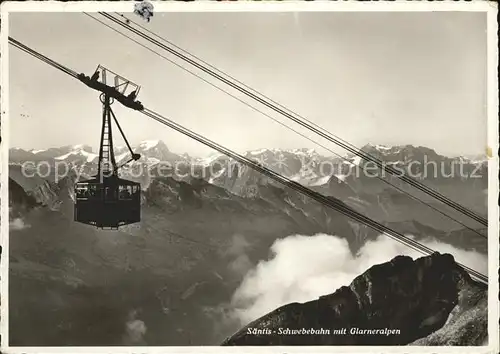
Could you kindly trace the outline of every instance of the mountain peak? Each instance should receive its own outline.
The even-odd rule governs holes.
[[[411,145],[407,145],[405,146],[401,145],[391,146],[380,144],[375,144],[369,143],[365,145],[359,150],[366,151],[371,151],[375,150],[382,153],[395,151],[399,151],[406,148],[407,147],[411,147]]]
[[[81,144],[65,147],[61,152],[65,152],[61,155],[53,157],[57,160],[64,160],[68,159],[75,160],[83,160],[90,163],[96,160],[98,156],[98,154],[93,153],[92,147],[87,145]]]
[[[310,155],[310,156],[318,154],[316,150],[313,148],[300,148],[296,149],[290,150],[291,153],[302,154]]]
[[[261,149],[246,151],[246,155],[256,156],[266,154],[278,155],[285,154],[307,155],[311,156],[318,155],[317,151],[313,148],[300,148],[290,149],[268,148],[261,148]]]
[[[454,320],[462,320],[463,328],[471,329],[485,312],[487,301],[487,287],[473,281],[470,277],[455,261],[452,255],[435,253],[415,260],[406,256],[398,256],[388,262],[373,266],[354,279],[349,286],[343,286],[332,293],[305,303],[292,303],[283,306],[254,321],[224,341],[222,345],[405,345],[418,339],[423,338],[446,326],[450,313],[455,309]],[[278,328],[285,328],[299,331],[303,328],[310,328],[312,322],[323,328],[327,328],[343,335],[316,335],[312,332],[297,336],[277,335]],[[468,300],[466,295],[473,292],[482,304],[482,312],[473,317],[462,311]],[[374,334],[359,335],[351,329],[391,328],[400,330],[391,336],[382,336]],[[481,328],[473,329],[479,338],[474,345],[479,345],[488,331]],[[250,334],[249,329],[263,332]],[[340,332],[346,328],[350,328],[344,333]],[[466,336],[471,337],[469,331]]]
[[[83,144],[79,144],[71,146],[71,151],[78,152],[83,151],[91,153],[93,152],[93,150],[91,146]]]
[[[167,149],[165,150],[168,151],[168,149],[166,145],[163,141],[159,140],[145,140],[140,142],[137,148],[143,150],[141,151],[145,151],[155,148]]]
[[[46,151],[45,149],[32,149],[27,152],[29,152],[33,154],[36,154]],[[18,148],[17,148],[13,148],[13,150],[22,150]]]
[[[440,157],[445,157],[440,155],[434,150],[428,147],[411,145],[412,144],[390,146],[378,144],[372,144],[370,143],[363,146],[360,150],[367,153],[374,153],[385,156],[395,156],[399,155],[401,157],[405,156],[409,158],[426,155],[433,158]]]

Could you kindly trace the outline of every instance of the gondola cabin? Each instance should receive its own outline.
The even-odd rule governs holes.
[[[139,222],[141,214],[140,205],[140,184],[135,182],[119,178],[114,176],[103,179],[102,183],[96,178],[76,183],[75,190],[75,202],[74,213],[75,221],[101,228],[115,229],[121,226]]]
[[[100,143],[97,175],[92,179],[76,183],[75,190],[74,221],[105,229],[117,229],[122,226],[139,222],[141,214],[140,207],[141,191],[140,184],[135,182],[124,179],[118,178],[118,170],[126,164],[140,159],[140,155],[133,152],[111,108],[115,99],[127,107],[139,110],[143,109],[142,105],[136,100],[140,87],[130,81],[99,65],[92,78],[79,73],[78,78],[90,87],[101,92],[100,98],[103,105],[102,126]],[[117,165],[114,154],[112,128],[113,120],[117,126],[130,151],[131,159],[120,166]],[[114,86],[107,85],[113,81]],[[132,90],[127,95],[127,89]]]

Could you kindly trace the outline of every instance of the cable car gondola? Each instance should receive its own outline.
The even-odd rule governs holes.
[[[139,222],[141,213],[140,206],[140,184],[129,180],[119,178],[117,170],[129,162],[140,159],[140,155],[133,152],[110,106],[115,99],[130,108],[138,105],[135,99],[139,90],[138,86],[104,68],[100,65],[91,79],[81,73],[78,78],[83,81],[88,81],[90,86],[102,92],[100,98],[103,105],[102,126],[97,175],[88,180],[76,182],[75,187],[74,221],[95,226],[102,229],[118,229],[118,227]],[[111,124],[111,117],[113,118],[131,153],[131,158],[124,165],[117,166],[114,155]],[[105,84],[107,72],[115,75],[115,86],[111,87]],[[125,97],[127,87],[132,87],[132,92]],[[97,81],[100,75],[102,82]]]

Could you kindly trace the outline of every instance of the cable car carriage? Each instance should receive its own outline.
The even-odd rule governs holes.
[[[89,86],[101,92],[100,100],[103,104],[102,126],[97,175],[88,180],[76,182],[75,187],[74,221],[106,229],[118,229],[118,227],[139,222],[141,214],[140,206],[141,202],[141,189],[139,183],[120,178],[117,170],[130,162],[140,159],[140,155],[133,152],[110,106],[115,99],[130,108],[139,109],[140,102],[135,100],[140,87],[122,77],[99,65],[91,79],[80,73],[79,78]],[[131,154],[131,159],[118,167],[114,157],[112,130],[112,118],[119,130]],[[115,86],[108,86],[109,76],[111,76]]]
[[[102,184],[98,178],[76,183],[75,190],[76,203],[75,206],[75,221],[95,226],[99,228],[106,228],[115,229],[121,226],[138,222],[140,221],[140,184],[114,176],[103,180]]]

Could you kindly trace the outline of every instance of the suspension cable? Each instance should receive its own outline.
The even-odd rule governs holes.
[[[151,110],[145,108],[141,113],[199,142],[216,150],[286,186],[287,186],[346,216],[390,237],[403,244],[423,254],[429,255],[435,253],[432,249],[388,227],[369,218],[349,207],[344,203],[337,199],[332,197],[327,197],[316,192],[269,169],[206,138],[182,126]],[[28,47],[23,45],[22,50],[31,55],[58,69],[65,67],[42,55]],[[484,283],[488,282],[488,276],[457,262],[457,264],[465,270],[474,278]],[[60,70],[73,77],[78,78],[72,75],[73,70]],[[15,40],[9,37],[9,42],[18,47]]]
[[[62,65],[32,49],[26,46],[20,42],[9,36],[9,42],[16,47],[21,50],[58,69],[71,76],[75,78],[77,77],[77,73],[74,71]]]
[[[408,176],[403,174],[392,166],[388,166],[383,162],[372,155],[361,150],[331,133],[290,110],[281,108],[277,105],[265,100],[262,94],[257,95],[227,79],[210,69],[193,60],[176,50],[156,40],[155,39],[125,23],[111,15],[104,12],[98,12],[103,16],[109,19],[141,37],[156,45],[210,75],[259,102],[267,107],[301,125],[359,157],[372,162],[383,171],[386,171],[405,182],[431,196],[463,214],[486,226],[488,225],[488,220],[447,197],[427,186]]]

